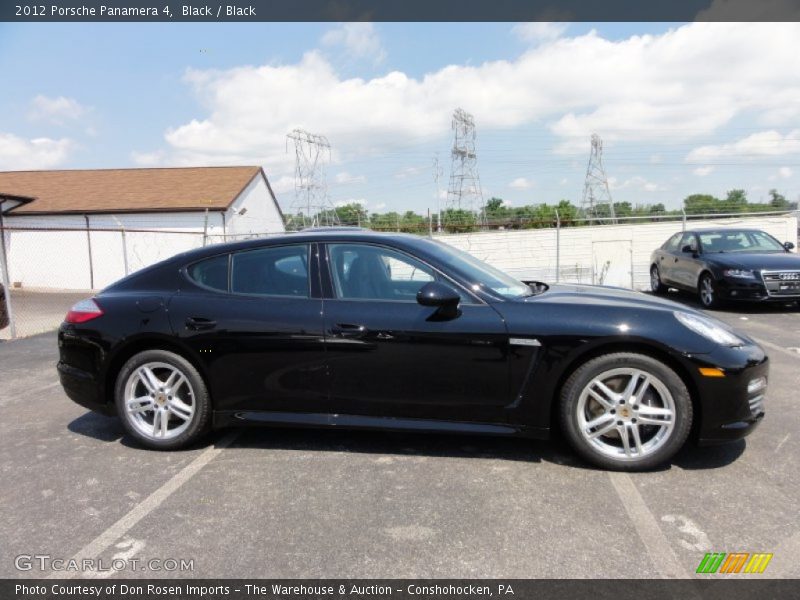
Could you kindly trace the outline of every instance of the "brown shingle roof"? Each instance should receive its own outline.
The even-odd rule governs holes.
[[[261,170],[258,166],[239,167],[212,167],[82,170],[0,172],[0,195],[29,197],[35,200],[10,210],[12,215],[67,213],[95,213],[212,210],[225,210]]]

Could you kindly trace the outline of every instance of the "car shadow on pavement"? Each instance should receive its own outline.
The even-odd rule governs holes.
[[[685,470],[710,470],[724,467],[733,463],[743,454],[746,448],[746,440],[743,439],[724,444],[699,447],[691,442],[686,444],[673,459],[673,464]]]
[[[400,456],[422,456],[426,457],[484,459],[534,463],[545,462],[582,470],[599,470],[578,457],[559,434],[550,440],[425,433],[258,427],[240,429],[230,448],[288,451],[328,452]],[[732,444],[699,448],[690,441],[671,462],[653,471],[667,471],[674,465],[683,469],[693,470],[721,468],[735,461],[744,451],[746,445],[744,439]],[[119,419],[89,412],[69,422],[68,428],[71,432],[108,443],[115,442],[133,451],[148,452],[161,452],[145,448],[125,432]],[[195,444],[174,452],[191,451],[213,446],[235,429],[223,429],[212,433]]]
[[[121,423],[118,418],[106,416],[93,412],[88,412],[68,423],[67,428],[71,432],[105,442],[114,442],[120,440],[124,435],[124,431]]]

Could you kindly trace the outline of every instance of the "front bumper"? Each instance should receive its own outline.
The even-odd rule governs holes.
[[[766,355],[760,347],[754,344],[739,348],[720,348],[711,354],[694,357],[695,369],[698,365],[720,368],[726,376],[716,378],[699,375],[695,378],[700,404],[700,427],[698,433],[698,443],[705,445],[729,442],[744,438],[754,431],[765,415],[764,400],[767,388],[755,389],[750,384],[761,379],[768,380],[769,363]]]
[[[780,283],[770,282],[771,289],[769,289],[760,276],[756,279],[735,278],[722,276],[717,282],[717,289],[720,297],[728,300],[762,302],[781,302],[785,303],[800,300],[800,289],[780,289]],[[795,286],[794,282],[789,282],[783,286]]]

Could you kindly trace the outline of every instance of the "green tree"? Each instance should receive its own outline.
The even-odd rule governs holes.
[[[770,197],[769,204],[772,209],[782,210],[791,208],[791,203],[786,199],[784,195],[780,194],[776,189],[771,189],[769,192]]]

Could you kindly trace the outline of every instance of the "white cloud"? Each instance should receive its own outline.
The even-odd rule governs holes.
[[[700,162],[727,157],[748,158],[757,158],[800,153],[800,129],[796,129],[784,135],[774,130],[755,133],[728,144],[702,146],[691,151],[686,158],[688,162]]]
[[[33,120],[44,121],[56,124],[63,124],[68,121],[73,121],[78,119],[86,113],[87,109],[74,99],[61,96],[53,98],[42,95],[37,95],[32,99],[30,109],[28,114],[29,118]]]
[[[404,168],[394,174],[395,179],[403,179],[416,177],[430,168],[432,173],[432,167],[412,167],[414,166]]]
[[[368,203],[366,199],[362,198],[348,198],[350,199],[339,200],[334,202],[334,206],[339,207],[345,206],[351,204],[358,204],[362,206],[366,207]]]
[[[552,41],[562,36],[568,26],[568,23],[556,22],[530,22],[526,23],[519,23],[512,28],[512,33],[524,42],[533,43],[547,41]]]
[[[704,177],[712,173],[716,168],[712,166],[702,166],[704,167],[699,167],[693,170],[693,173],[697,176]]]
[[[341,172],[337,173],[334,179],[335,183],[342,185],[362,183],[366,182],[366,178],[364,175],[354,176],[347,172]]]
[[[152,152],[139,152],[135,151],[131,152],[131,158],[136,165],[143,167],[151,167],[161,165],[164,159],[164,152],[160,150]]]
[[[270,178],[269,181],[274,193],[277,194],[292,192],[294,191],[295,181],[294,176],[288,176],[284,175],[276,178]]]
[[[656,192],[663,191],[667,188],[659,184],[648,180],[641,176],[634,176],[620,183],[618,179],[614,177],[608,177],[609,188],[615,190],[630,189],[635,191],[648,192]]]
[[[20,170],[27,169],[34,170],[51,168],[62,164],[66,159],[69,152],[73,145],[72,141],[65,138],[57,140],[46,138],[25,139],[9,133],[0,133],[0,169],[11,170]]]
[[[792,169],[788,167],[781,167],[778,171],[778,175],[782,178],[783,178],[787,179],[792,177],[793,173]]]
[[[342,46],[347,54],[356,59],[370,59],[375,65],[385,61],[386,53],[381,41],[372,23],[366,22],[353,22],[351,23],[344,23],[324,34],[320,42],[325,46]]]
[[[524,177],[519,177],[510,182],[508,185],[510,188],[519,189],[530,189],[534,185],[532,181]]]
[[[596,130],[607,141],[690,141],[714,131],[742,114],[779,119],[787,97],[800,94],[800,78],[796,77],[796,41],[800,36],[800,23],[692,23],[658,35],[635,36],[617,41],[603,39],[593,32],[576,37],[562,37],[530,48],[514,60],[492,61],[477,65],[449,65],[416,78],[396,70],[375,78],[343,78],[321,52],[309,52],[296,64],[245,66],[223,70],[190,70],[185,78],[208,109],[205,116],[168,129],[165,136],[175,163],[226,164],[260,162],[271,171],[290,172],[294,158],[285,152],[285,133],[297,126],[329,136],[335,155],[359,156],[438,136],[449,136],[452,110],[462,105],[475,116],[479,131],[514,128],[537,122],[548,124],[561,141],[556,151],[587,153],[589,135]],[[736,78],[730,78],[730,64],[736,64]]]

